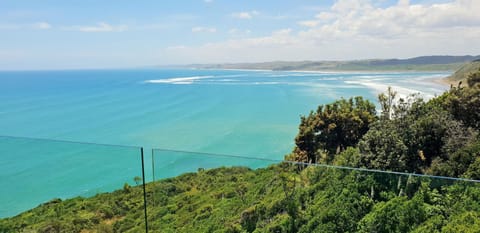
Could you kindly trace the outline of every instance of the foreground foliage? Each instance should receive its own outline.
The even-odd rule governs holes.
[[[401,175],[362,172],[323,167],[309,167],[299,170],[297,165],[284,163],[261,169],[253,170],[241,167],[201,170],[147,185],[148,199],[148,212],[151,232],[480,232],[480,185],[469,182],[450,181]],[[76,198],[63,201],[57,199],[33,209],[13,218],[0,220],[0,232],[140,232],[144,231],[141,187],[127,187],[123,190],[88,198]]]

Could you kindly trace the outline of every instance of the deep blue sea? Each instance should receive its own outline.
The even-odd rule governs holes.
[[[201,70],[132,69],[126,70],[36,71],[0,71],[0,135],[8,136],[52,139],[145,147],[145,159],[151,163],[151,148],[157,148],[239,155],[262,158],[280,159],[292,150],[300,116],[308,113],[319,105],[338,99],[360,95],[375,102],[377,94],[391,86],[402,96],[419,92],[427,99],[445,91],[448,87],[433,83],[432,79],[448,76],[447,72],[370,73],[245,71],[237,70]],[[0,137],[0,217],[11,216],[56,197],[66,198],[81,195],[89,195],[122,187],[125,182],[133,184],[133,177],[139,175],[139,148],[104,146],[100,145],[53,142],[38,140]],[[157,178],[170,176],[199,167],[208,167],[209,159],[183,157],[174,161],[175,153],[158,152],[160,158],[155,158]],[[211,166],[226,165],[233,160],[218,160]],[[265,162],[259,162],[250,166],[262,166]],[[146,179],[151,180],[151,171]]]

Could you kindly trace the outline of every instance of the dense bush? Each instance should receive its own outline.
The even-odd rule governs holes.
[[[301,162],[312,162],[329,163],[346,166],[395,171],[421,173],[444,176],[478,178],[478,161],[480,157],[479,135],[480,125],[480,86],[478,82],[480,75],[480,71],[469,76],[467,87],[453,87],[442,95],[427,102],[420,98],[418,94],[411,95],[406,98],[397,98],[396,92],[389,88],[386,93],[380,94],[378,99],[382,110],[378,118],[374,117],[369,104],[360,98],[352,98],[348,101],[342,100],[324,106],[320,106],[318,110],[301,119],[295,147],[293,151],[286,159]],[[356,135],[346,138],[353,139],[347,141],[338,139],[339,135]],[[360,120],[351,122],[339,116]],[[358,150],[344,151],[348,147]]]

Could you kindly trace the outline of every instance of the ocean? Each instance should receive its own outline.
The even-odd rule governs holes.
[[[13,137],[0,137],[0,217],[12,216],[55,197],[67,198],[79,195],[90,195],[119,188],[126,182],[134,185],[132,177],[139,175],[139,145],[145,148],[146,161],[151,162],[151,148],[247,156],[251,157],[280,160],[292,150],[301,115],[307,114],[318,106],[338,99],[361,95],[376,103],[376,96],[391,86],[402,96],[419,92],[427,99],[440,94],[449,88],[430,81],[451,74],[447,72],[297,72],[229,70],[163,69],[126,69],[122,70],[13,71],[0,71],[0,135]],[[202,166],[202,159],[184,159],[175,162],[175,171],[170,171],[171,163],[155,158],[158,172],[157,178],[172,176],[188,170],[177,169],[183,166],[193,169]],[[95,143],[91,144],[80,144],[17,138],[16,137],[40,138]],[[114,144],[122,147],[111,147],[97,144]],[[265,165],[259,162],[254,167]],[[150,171],[147,180],[152,180]]]

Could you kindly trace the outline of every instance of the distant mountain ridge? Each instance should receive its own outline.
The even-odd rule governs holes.
[[[325,71],[329,70],[336,71],[360,71],[364,70],[383,71],[448,71],[452,71],[457,69],[466,63],[471,61],[480,60],[480,55],[475,56],[468,55],[464,56],[423,56],[405,59],[370,59],[362,60],[340,61],[279,61],[252,63],[235,63],[213,64],[194,64],[186,66],[191,68],[212,69],[251,69],[268,70],[291,71],[295,70],[304,71]]]
[[[478,56],[472,56],[468,55],[466,56],[425,56],[417,57],[406,59],[390,59],[374,61],[370,64],[375,65],[418,65],[439,64],[462,63],[469,62],[475,60],[480,59],[480,55]]]

